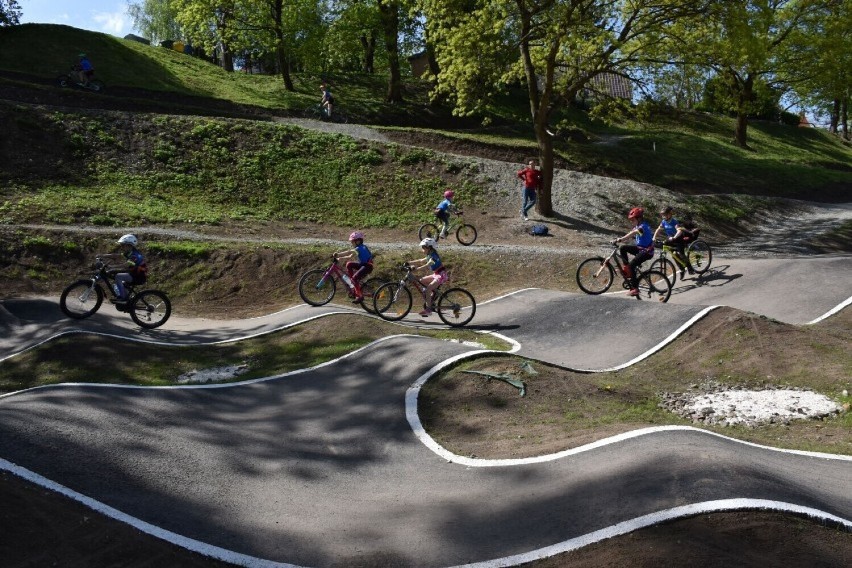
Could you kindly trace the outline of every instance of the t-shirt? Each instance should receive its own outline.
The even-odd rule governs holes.
[[[676,226],[680,224],[673,216],[670,220],[663,219],[660,225],[664,230],[666,234],[670,237],[674,237],[677,232]]]
[[[437,252],[433,250],[429,255],[429,259],[428,264],[433,272],[437,272],[444,269],[442,262]]]
[[[525,188],[534,190],[540,187],[542,178],[540,170],[528,167],[517,172],[518,177],[523,180]]]
[[[635,241],[637,246],[644,248],[650,247],[653,243],[653,231],[650,226],[646,221],[642,221],[636,228],[640,231],[635,236]]]
[[[363,264],[371,263],[373,256],[371,252],[366,245],[362,243],[354,248],[357,253],[359,262]]]
[[[448,199],[445,198],[445,199],[440,202],[436,208],[436,210],[440,210],[442,212],[448,212],[452,206],[452,202]]]

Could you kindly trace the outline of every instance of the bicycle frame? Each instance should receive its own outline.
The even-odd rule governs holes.
[[[346,271],[339,264],[339,260],[336,257],[324,274],[322,281],[324,281],[329,278],[334,278],[341,283],[342,283],[347,292],[357,295],[361,295],[361,289],[359,281],[350,277]]]
[[[666,259],[670,256],[674,260],[676,264],[680,269],[684,269],[688,268],[687,264],[680,258],[679,254],[674,254],[679,252],[676,248],[670,245],[664,243],[660,243],[661,248],[659,258]]]
[[[426,304],[430,304],[432,303],[426,296],[427,286],[423,284],[420,280],[414,273],[414,269],[407,265],[405,265],[406,271],[406,275],[399,280],[399,285],[400,289],[407,286],[410,282],[420,292]],[[436,297],[438,291],[444,283],[442,283],[434,289]]]

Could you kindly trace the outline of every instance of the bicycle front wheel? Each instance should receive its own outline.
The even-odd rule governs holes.
[[[467,290],[460,288],[452,288],[443,293],[438,301],[437,308],[439,318],[446,324],[453,327],[464,326],[472,320],[476,312],[476,303],[474,297]]]
[[[676,281],[676,268],[673,262],[665,258],[658,258],[649,267],[650,270],[657,270],[665,274],[673,286]]]
[[[326,270],[320,269],[315,269],[305,273],[301,278],[299,282],[298,289],[300,297],[308,304],[314,306],[321,306],[327,304],[334,297],[336,290],[336,282],[332,276],[325,278]]]
[[[597,295],[606,292],[611,286],[614,280],[614,272],[611,266],[607,263],[603,257],[595,257],[583,261],[578,267],[576,277],[577,283],[581,290],[588,294]]]
[[[410,292],[407,287],[401,285],[397,282],[392,282],[381,285],[376,291],[373,299],[374,307],[374,312],[383,319],[390,321],[397,321],[402,319],[410,312],[412,305],[412,297]]]
[[[653,300],[662,303],[667,302],[671,294],[672,287],[671,283],[664,273],[657,270],[650,270],[639,275],[638,283],[639,294],[636,299],[645,300]]]
[[[430,223],[426,223],[419,228],[418,235],[419,239],[422,240],[426,238],[430,238],[437,239],[439,233],[439,229],[436,224]]]
[[[457,239],[459,243],[465,246],[472,245],[475,241],[477,237],[477,232],[474,226],[467,224],[463,224],[457,229],[456,234]]]
[[[375,314],[374,298],[376,290],[382,285],[382,280],[378,278],[372,278],[361,282],[360,287],[363,299],[361,305],[368,313]]]
[[[316,119],[320,118],[321,114],[320,108],[316,105],[310,105],[304,109],[303,113],[303,117],[307,119]]]
[[[60,297],[60,307],[63,313],[69,317],[75,319],[84,319],[94,314],[99,308],[103,301],[104,293],[100,287],[91,280],[78,280],[65,288]]]
[[[705,273],[710,267],[712,260],[712,252],[709,244],[699,239],[694,241],[687,247],[686,254],[691,267],[698,275]]]
[[[153,329],[162,325],[169,319],[171,312],[171,306],[170,301],[164,292],[156,290],[145,290],[135,295],[130,301],[129,308],[130,315],[133,321],[138,325],[147,329]]]

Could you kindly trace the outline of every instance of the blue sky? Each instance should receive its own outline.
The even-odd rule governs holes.
[[[122,37],[133,32],[131,19],[127,14],[127,0],[18,0],[22,10],[21,23],[43,23],[64,24],[78,28],[110,34],[118,37]]]

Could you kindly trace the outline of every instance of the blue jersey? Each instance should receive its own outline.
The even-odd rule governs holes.
[[[444,269],[442,262],[436,250],[432,250],[432,252],[428,254],[429,259],[428,264],[431,270],[435,272],[443,271]]]
[[[639,232],[635,236],[636,245],[643,248],[647,248],[653,245],[653,231],[650,226],[646,221],[642,221],[636,228]]]
[[[357,253],[359,262],[363,265],[371,262],[373,258],[372,254],[366,245],[362,243],[354,248]]]
[[[436,208],[436,210],[438,210],[442,212],[447,212],[451,209],[453,205],[451,201],[448,199],[444,199],[444,200],[440,202]]]
[[[672,237],[676,236],[677,230],[676,226],[680,224],[673,216],[670,220],[663,219],[660,225],[664,230],[667,236]]]

